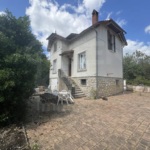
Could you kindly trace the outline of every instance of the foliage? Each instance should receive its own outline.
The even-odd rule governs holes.
[[[139,51],[134,52],[132,55],[131,55],[127,53],[124,57],[123,63],[124,71],[123,69],[124,73],[124,77],[127,81],[127,84],[140,85],[138,84],[150,85],[150,56],[147,55]]]
[[[41,78],[38,76],[43,76],[43,74],[37,75],[38,64],[41,62],[42,67],[42,71],[44,70],[46,71],[42,73],[47,73],[45,68],[49,68],[48,63],[50,64],[47,59],[43,51],[41,43],[35,38],[30,29],[30,22],[28,16],[20,17],[17,19],[12,15],[13,14],[6,9],[6,14],[0,16],[0,57],[1,55],[0,64],[0,125],[5,124],[12,123],[23,119],[25,116],[27,108],[27,99],[33,94],[35,85],[38,81],[37,82],[37,78]]]
[[[95,99],[98,91],[96,90],[92,87],[90,92],[91,96],[91,99]]]
[[[40,148],[39,144],[37,142],[36,140],[31,148],[31,150],[39,150]]]
[[[37,70],[36,77],[36,86],[38,86],[42,85],[47,87],[49,84],[49,73],[51,65],[50,64],[50,60],[47,60],[46,58],[44,59],[39,59],[38,62]]]

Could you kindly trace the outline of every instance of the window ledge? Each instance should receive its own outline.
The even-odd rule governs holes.
[[[86,87],[88,85],[84,85],[80,84],[82,87]]]
[[[111,50],[107,49],[112,53],[116,53],[116,51]]]
[[[86,69],[78,70],[80,69],[76,70],[79,72],[83,72],[88,70]]]
[[[52,74],[57,74],[57,72],[52,72]]]

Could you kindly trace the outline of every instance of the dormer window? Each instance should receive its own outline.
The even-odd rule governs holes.
[[[54,46],[54,52],[58,51],[57,50],[57,43],[55,41]]]
[[[111,31],[107,31],[108,43],[108,49],[114,52],[115,52],[115,35],[114,35],[111,33],[109,32]]]

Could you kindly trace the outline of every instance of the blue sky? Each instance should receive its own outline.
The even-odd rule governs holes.
[[[99,20],[103,20],[111,18],[117,22],[127,33],[125,36],[128,42],[128,46],[124,48],[124,53],[128,52],[132,53],[137,49],[150,55],[150,20],[149,16],[150,12],[149,5],[150,7],[150,0],[130,0],[132,1],[126,0],[71,0],[73,1],[67,0],[55,0],[57,1],[49,0],[0,0],[0,14],[2,14],[5,10],[7,8],[17,17],[26,15],[30,15],[31,27],[33,32],[42,43],[45,48],[47,44],[46,38],[53,32],[57,31],[57,33],[63,36],[67,36],[69,33],[74,32],[78,33],[91,25],[91,14],[93,9],[96,9],[99,13]]]

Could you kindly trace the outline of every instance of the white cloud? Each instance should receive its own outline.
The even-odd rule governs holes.
[[[91,16],[92,10],[95,9],[98,11],[103,5],[104,4],[106,0],[83,0],[83,6],[85,7],[87,14]]]
[[[113,12],[109,12],[111,13],[108,13],[107,18],[104,20],[109,20],[111,15],[112,15]]]
[[[47,42],[46,38],[53,32],[56,30],[59,35],[66,36],[71,33],[79,33],[83,30],[90,26],[92,23],[91,16],[92,18],[92,9],[96,9],[98,12],[105,2],[105,0],[83,0],[82,2],[78,2],[78,6],[73,6],[69,4],[64,4],[60,6],[59,5],[55,0],[29,0],[29,2],[31,6],[26,9],[26,14],[30,16],[31,23],[31,27],[33,32],[41,42],[43,42],[44,47],[47,47]],[[70,7],[73,11],[73,13],[71,13],[66,9]]]
[[[0,11],[0,15],[4,15],[5,13],[6,12]]]
[[[47,59],[50,60],[50,53],[48,51],[46,54]]]
[[[123,26],[127,24],[126,20],[122,19],[117,19],[116,23],[120,26],[122,27]]]
[[[119,11],[115,14],[118,15],[123,11]]]
[[[145,28],[145,32],[150,34],[150,25]]]
[[[150,43],[149,41],[146,45],[144,42],[134,41],[133,41],[129,39],[127,40],[128,46],[124,47],[124,55],[126,53],[130,53],[131,54],[137,50],[141,51],[142,52],[148,54],[146,55],[150,55]]]

